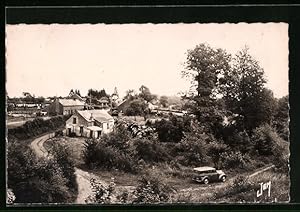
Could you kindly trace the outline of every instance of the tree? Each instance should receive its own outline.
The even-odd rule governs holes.
[[[264,77],[264,70],[259,65],[258,61],[253,58],[249,53],[249,49],[247,47],[238,52],[233,60],[233,64],[231,69],[226,69],[219,81],[219,91],[223,96],[227,109],[233,113],[238,115],[236,118],[246,130],[250,131],[263,123],[270,123],[273,113],[275,104],[275,100],[272,92],[264,87],[266,81]]]
[[[186,132],[190,131],[191,120],[187,117],[182,117],[184,118],[174,116],[170,116],[170,120],[161,119],[163,120],[157,122],[156,121],[154,126],[157,133],[158,133],[158,137],[161,142],[179,142],[182,138],[184,136],[184,132]]]
[[[277,106],[276,111],[274,117],[273,125],[278,133],[284,140],[288,141],[289,137],[289,97],[288,95],[281,98],[277,101]]]
[[[167,107],[168,103],[168,97],[166,96],[161,96],[159,102],[160,100],[160,104],[164,107]]]
[[[64,176],[62,168],[56,161],[57,160],[42,158],[37,158],[33,151],[26,145],[17,142],[10,139],[8,144],[7,165],[8,187],[12,189],[16,197],[15,203],[69,203],[74,201],[73,196],[70,192],[67,186],[68,181]]]
[[[144,99],[145,101],[149,102],[157,98],[156,97],[156,96],[152,94],[151,93],[149,88],[143,85],[139,88],[139,89],[140,92],[139,97]]]
[[[130,89],[128,91],[127,89],[125,96],[124,95],[124,100],[132,100],[137,98],[137,95],[135,91],[136,90]]]
[[[207,44],[199,44],[194,49],[188,50],[187,55],[187,60],[185,64],[185,70],[183,70],[182,74],[187,77],[191,79],[192,87],[196,87],[196,91],[186,98],[187,98],[191,101],[193,113],[197,116],[199,122],[203,123],[208,131],[214,131],[218,124],[223,121],[223,117],[222,110],[219,110],[216,99],[216,95],[217,87],[220,76],[225,72],[231,68],[229,64],[231,56],[221,49],[215,49],[211,47]]]
[[[147,113],[146,108],[147,110],[147,105],[144,101],[143,99],[134,99],[136,100],[132,100],[126,108],[125,107],[124,113],[129,116],[136,116],[141,115],[141,116]]]

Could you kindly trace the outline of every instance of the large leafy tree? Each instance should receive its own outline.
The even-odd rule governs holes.
[[[249,49],[246,47],[237,53],[232,62],[232,68],[226,69],[219,81],[219,91],[223,96],[228,110],[235,114],[237,123],[247,130],[250,131],[263,123],[270,123],[275,106],[275,100],[272,91],[264,87],[266,81],[264,77],[264,70],[260,66],[257,60],[254,59],[249,53]]]
[[[140,99],[135,99],[131,101],[127,107],[125,109],[124,113],[129,116],[134,116],[145,115],[147,112],[147,104],[143,101],[145,100],[138,98]]]
[[[155,95],[151,93],[149,88],[143,85],[139,88],[140,93],[139,96],[139,97],[144,99],[145,101],[150,102],[158,97],[155,96],[157,95]]]
[[[231,57],[225,50],[219,48],[217,49],[213,48],[207,44],[201,44],[192,49],[188,50],[187,55],[187,60],[185,64],[185,70],[182,71],[183,76],[189,77],[191,79],[192,87],[195,88],[195,92],[191,93],[188,97],[191,101],[191,107],[198,120],[204,125],[205,125],[207,130],[214,132],[218,125],[222,122],[223,118],[222,110],[218,107],[218,102],[216,96],[217,87],[219,80],[219,76],[231,68],[229,64]]]

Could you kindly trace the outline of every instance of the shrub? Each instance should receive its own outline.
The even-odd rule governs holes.
[[[169,201],[173,190],[169,185],[164,182],[164,177],[157,173],[154,173],[148,172],[143,175],[139,181],[139,185],[137,187],[135,191],[135,195],[136,197],[133,202],[136,203],[158,203],[162,202],[165,203]]]
[[[134,142],[136,152],[135,155],[138,159],[142,159],[146,162],[160,162],[169,161],[170,157],[167,150],[157,141],[154,139],[150,139],[142,138],[140,139],[136,139]]]
[[[189,117],[183,117],[183,118],[170,115],[170,116],[169,120],[163,119],[160,121],[155,122],[154,126],[158,135],[159,140],[162,142],[178,142],[183,138],[184,134],[184,132],[186,132],[190,130],[190,121]]]
[[[236,200],[236,202],[244,201],[245,200],[243,197],[239,198],[242,193],[242,197],[244,192],[253,192],[259,187],[253,183],[249,181],[249,179],[241,175],[238,176],[238,177],[224,189],[222,190],[225,192],[218,192],[214,195],[216,199],[225,198],[223,197],[228,198],[234,196]]]
[[[255,150],[258,154],[267,156],[272,155],[276,152],[273,151],[276,150],[277,143],[276,142],[277,136],[270,126],[268,125],[262,125],[254,130],[252,137],[252,138],[254,145]]]
[[[250,165],[251,167],[251,161],[249,156],[240,152],[236,152],[230,151],[232,152],[225,152],[221,153],[220,157],[220,161],[222,165],[222,167],[229,169],[237,169],[235,168],[248,169]]]
[[[8,129],[8,135],[9,139],[14,137],[20,140],[25,139],[31,138],[38,135],[51,131],[63,126],[65,123],[64,117],[59,116],[46,120],[41,119],[43,118],[37,118],[31,121],[27,121],[24,125],[14,128],[10,129]]]
[[[193,132],[187,133],[186,134],[184,138],[177,144],[176,143],[177,158],[181,164],[189,166],[198,166],[207,165],[210,163],[210,159],[207,155],[208,149],[208,144],[210,141],[210,136],[207,135],[203,133],[199,133],[194,131]]]
[[[92,168],[96,167],[100,168],[104,168],[108,170],[110,170],[114,168],[129,172],[136,172],[137,166],[132,156],[116,148],[111,146],[107,146],[104,142],[97,142],[96,140],[88,139],[85,144],[84,153],[83,151],[84,158],[86,165]]]
[[[67,180],[64,176],[63,171],[56,161],[51,159],[49,160],[42,158],[37,158],[31,149],[27,146],[23,146],[12,141],[11,140],[8,144],[7,162],[8,161],[7,171],[8,187],[12,189],[16,197],[15,203],[64,203],[73,202],[74,200],[67,186]]]
[[[92,178],[91,177],[90,182],[93,194],[88,196],[85,200],[86,203],[96,203],[98,204],[111,203],[112,198],[114,190],[115,190],[115,184],[116,183],[112,182],[107,186],[100,182],[95,180],[96,179]]]
[[[52,147],[51,152],[50,150],[51,155],[53,155],[55,160],[62,171],[63,177],[67,180],[66,185],[68,187],[69,191],[72,191],[74,200],[78,192],[78,186],[76,181],[75,168],[74,163],[71,159],[70,151],[67,147],[57,143],[55,143]]]

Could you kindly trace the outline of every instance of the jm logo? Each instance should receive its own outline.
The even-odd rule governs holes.
[[[265,190],[268,190],[268,197],[270,197],[271,193],[271,181],[270,181],[266,183],[260,183],[260,188],[261,189],[257,190],[257,197],[263,196],[262,195]]]

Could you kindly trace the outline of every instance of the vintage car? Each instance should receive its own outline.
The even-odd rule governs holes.
[[[225,173],[221,170],[216,170],[216,168],[205,166],[203,167],[198,167],[193,169],[194,173],[193,180],[194,181],[202,183],[207,184],[210,182],[216,182],[218,181],[225,182],[226,178],[226,177]]]

